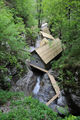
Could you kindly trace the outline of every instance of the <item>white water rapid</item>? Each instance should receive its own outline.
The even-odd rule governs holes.
[[[40,76],[37,77],[37,82],[33,90],[33,93],[37,95],[38,91],[39,93],[40,87]]]

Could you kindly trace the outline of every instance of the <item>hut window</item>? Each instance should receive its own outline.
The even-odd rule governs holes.
[[[38,63],[38,61],[35,62]]]

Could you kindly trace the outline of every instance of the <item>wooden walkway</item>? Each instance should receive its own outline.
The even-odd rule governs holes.
[[[58,85],[57,84],[56,80],[54,78],[48,71],[44,69],[39,67],[32,64],[29,65],[43,72],[47,73],[49,77],[53,87],[56,93],[55,97],[54,95],[53,98],[46,103],[46,105],[50,105],[55,99],[59,97],[60,93],[60,89]]]

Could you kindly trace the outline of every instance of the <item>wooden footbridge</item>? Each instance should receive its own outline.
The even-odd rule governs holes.
[[[32,64],[29,65],[45,73],[47,73],[49,77],[51,82],[56,94],[57,95],[53,96],[53,98],[46,103],[46,105],[50,105],[55,99],[59,97],[60,93],[60,89],[58,85],[57,84],[56,80],[54,78],[48,71],[44,69],[39,67]]]

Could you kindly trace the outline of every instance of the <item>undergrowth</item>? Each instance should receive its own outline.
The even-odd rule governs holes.
[[[24,94],[20,92],[13,92],[0,90],[0,105],[2,105],[6,103],[7,103],[7,101],[14,99],[12,98],[18,99],[23,96],[24,96]]]
[[[39,102],[39,101],[34,99],[31,97],[26,97],[21,93],[16,93],[5,91],[0,90],[0,102],[3,103],[7,103],[5,102],[10,101],[10,111],[7,113],[2,113],[4,112],[0,111],[0,120],[80,120],[80,117],[72,116],[73,115],[68,116],[65,118],[63,118],[59,117],[57,113],[53,112],[53,110],[49,108],[49,107],[44,104]],[[14,99],[15,98],[17,99]],[[2,101],[4,102],[1,102]]]

